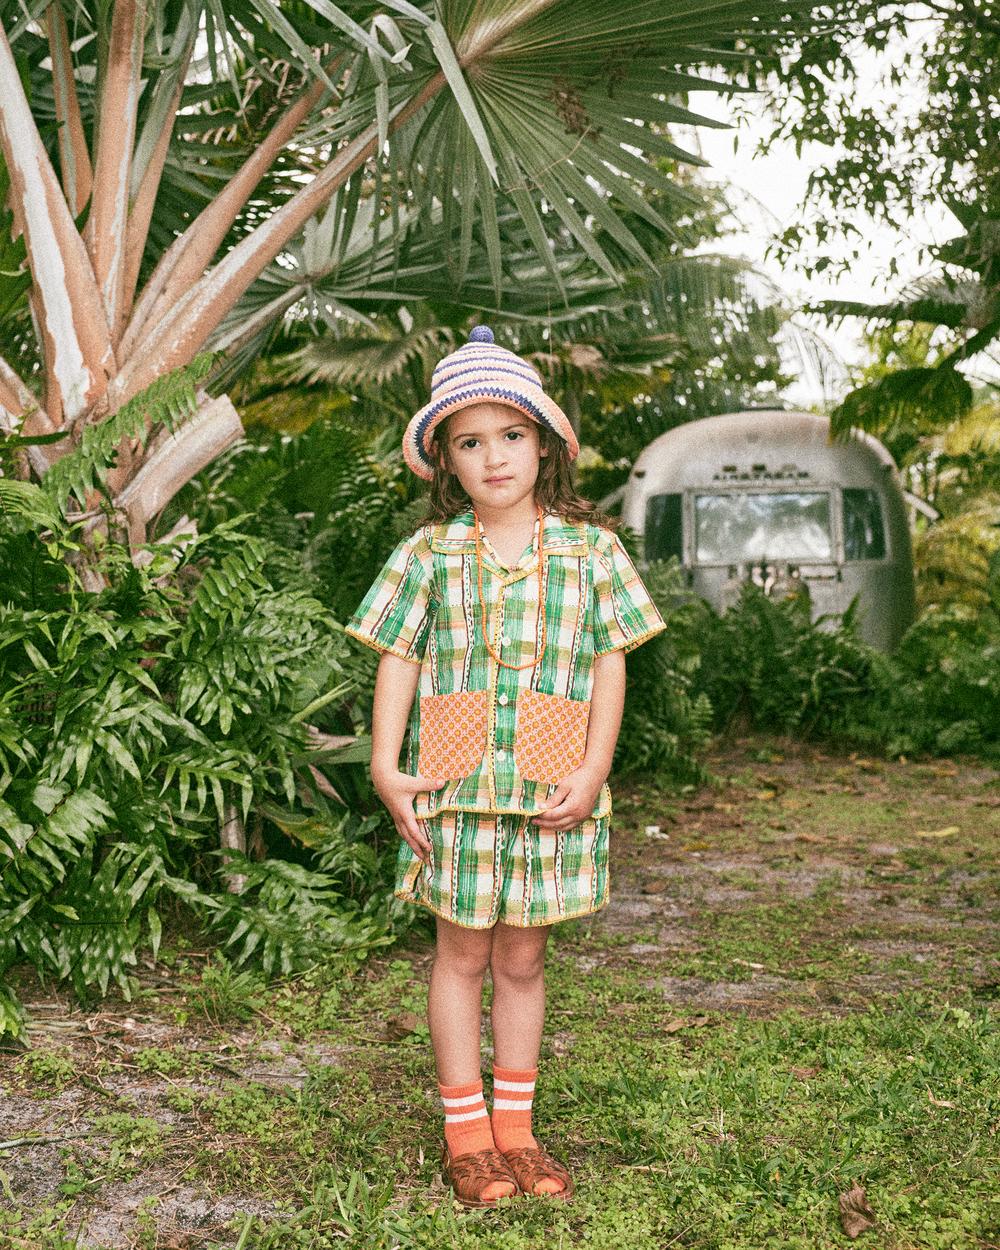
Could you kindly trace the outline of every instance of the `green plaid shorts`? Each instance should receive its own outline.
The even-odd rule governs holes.
[[[432,847],[428,864],[419,859],[404,839],[400,839],[395,896],[419,905],[460,926],[479,929],[491,927],[499,921],[517,927],[540,926],[596,912],[609,902],[609,816],[590,818],[567,830],[544,830],[530,821],[530,814],[447,810],[417,820]]]

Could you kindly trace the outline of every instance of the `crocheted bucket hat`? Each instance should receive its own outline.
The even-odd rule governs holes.
[[[564,440],[571,460],[579,454],[579,444],[568,417],[544,391],[540,377],[532,365],[509,350],[495,344],[492,330],[487,326],[476,326],[471,331],[469,341],[439,362],[432,375],[431,400],[409,421],[403,440],[404,459],[414,473],[428,481],[433,479],[434,462],[430,439],[436,426],[450,414],[476,401],[489,401],[509,407],[547,428]]]

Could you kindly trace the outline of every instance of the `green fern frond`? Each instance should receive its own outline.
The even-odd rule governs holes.
[[[1000,549],[1000,499],[985,496],[971,501],[961,513],[940,520],[914,537],[913,554],[917,585],[918,606],[922,612],[931,606],[949,603],[964,604],[982,612],[992,603],[989,582],[991,561]]]
[[[31,525],[51,530],[57,529],[60,524],[60,515],[52,500],[38,484],[11,478],[0,477],[0,519],[9,522],[19,518]]]
[[[23,1008],[14,991],[8,986],[0,985],[0,1038],[7,1036],[16,1039],[21,1037],[26,1030],[27,1019]]]
[[[341,338],[324,337],[307,344],[289,356],[288,363],[293,381],[305,381],[349,388],[361,385],[379,387],[398,378],[415,363],[424,366],[446,354],[453,345],[453,336],[446,327],[431,325],[417,327],[396,337],[384,331],[379,335],[360,335]]]
[[[51,905],[60,914],[58,921],[37,929],[38,948],[29,949],[35,936],[29,926],[19,941],[36,966],[45,955],[40,945],[43,940],[50,945],[50,963],[57,977],[70,979],[81,1000],[89,987],[97,985],[104,996],[112,979],[130,1001],[134,982],[129,970],[137,965],[137,952],[145,920],[155,943],[159,941],[160,925],[158,914],[148,915],[160,887],[161,858],[153,847],[127,842],[114,843],[96,870],[91,855],[78,860]]]
[[[950,457],[977,455],[1000,458],[1000,407],[994,403],[977,405],[962,416],[939,437],[940,450]]]
[[[217,816],[221,823],[225,820],[223,783],[239,787],[243,798],[243,817],[248,811],[253,789],[252,779],[243,760],[234,752],[221,752],[207,744],[177,751],[162,756],[163,779],[159,794],[169,793],[172,807],[182,819],[203,814],[211,791]],[[196,805],[192,813],[187,809],[193,786]]]
[[[370,916],[346,912],[341,892],[332,874],[310,870],[300,865],[273,858],[255,862],[236,851],[214,851],[226,864],[226,872],[245,877],[243,893],[222,898],[213,924],[229,933],[224,944],[237,967],[254,955],[265,973],[286,975],[324,961],[333,950],[366,952],[391,940],[384,924]]]
[[[144,448],[150,434],[161,424],[172,432],[179,423],[197,411],[196,387],[210,371],[214,361],[214,353],[201,353],[190,365],[160,377],[111,416],[83,427],[79,445],[54,463],[43,478],[42,487],[58,510],[64,510],[71,494],[82,501],[97,482],[104,483],[106,471],[114,464],[119,444],[126,438],[138,438]]]
[[[13,862],[4,872],[5,883],[9,885],[16,880],[23,892],[30,890],[46,891],[62,881],[72,864],[90,851],[98,835],[107,830],[116,815],[107,802],[94,790],[84,789],[69,793],[67,787],[37,786],[34,807],[45,803],[46,817],[33,825],[4,800],[0,798],[0,857],[5,856]],[[36,797],[43,791],[45,798]]]

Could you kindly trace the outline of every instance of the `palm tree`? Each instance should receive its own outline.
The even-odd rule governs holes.
[[[183,483],[240,436],[240,421],[230,401],[200,391],[168,439],[177,392],[147,390],[212,348],[242,296],[335,195],[340,219],[350,224],[367,198],[377,197],[371,227],[394,231],[408,208],[425,217],[439,205],[448,235],[457,234],[457,278],[469,264],[474,233],[481,237],[495,289],[504,285],[498,210],[511,204],[555,288],[564,286],[549,241],[561,230],[610,277],[616,268],[592,234],[596,224],[634,261],[646,259],[641,242],[622,220],[627,209],[658,229],[670,228],[638,192],[645,185],[680,200],[685,192],[641,155],[658,154],[698,162],[660,133],[663,123],[699,120],[673,101],[677,91],[718,86],[690,72],[700,64],[739,61],[739,33],[809,23],[812,3],[722,0],[693,9],[674,0],[642,0],[611,10],[603,0],[389,0],[340,8],[330,0],[234,0],[223,8],[209,0],[0,1],[0,192],[7,192],[0,304],[8,331],[0,367],[0,432],[56,438],[28,446],[31,472],[43,482],[66,452],[86,444],[94,426],[104,431],[96,446],[116,453],[101,485],[89,472],[68,473],[59,485],[62,503],[73,493],[94,527],[108,528],[102,497],[124,518],[132,544],[144,542],[147,522]]]

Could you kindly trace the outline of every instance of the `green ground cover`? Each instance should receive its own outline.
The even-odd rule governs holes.
[[[1000,1033],[997,1029],[1000,777],[972,761],[917,763],[835,756],[782,739],[751,738],[716,747],[709,762],[718,782],[677,796],[646,782],[615,785],[614,904],[598,917],[557,927],[550,952],[548,1022],[536,1105],[538,1134],[572,1165],[579,1189],[573,1203],[517,1198],[494,1212],[463,1213],[452,1204],[438,1169],[439,1108],[423,1013],[431,945],[420,927],[405,946],[358,968],[332,966],[269,986],[174,931],[156,963],[142,969],[143,996],[130,1004],[112,998],[86,1012],[24,973],[17,989],[31,1008],[30,1050],[0,1052],[0,1247],[58,1250],[68,1246],[325,1250],[329,1247],[592,1248],[735,1250],[846,1246],[838,1196],[863,1186],[875,1225],[857,1243],[882,1250],[985,1250],[1000,1243],[997,1165],[1000,1151]]]

